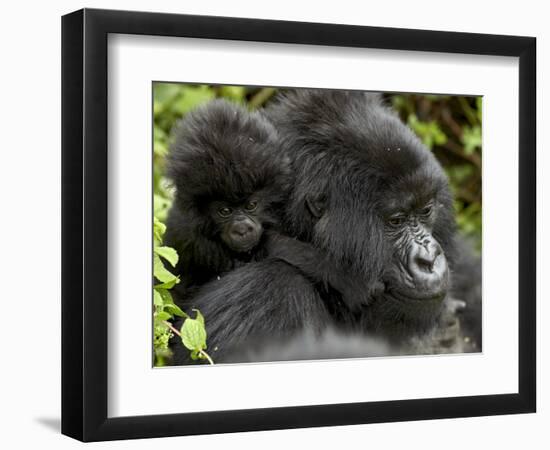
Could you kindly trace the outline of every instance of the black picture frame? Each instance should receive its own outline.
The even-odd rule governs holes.
[[[92,441],[307,427],[478,416],[536,412],[536,82],[536,38],[525,37],[264,20],[84,9],[62,17],[62,433],[83,441]],[[506,394],[307,406],[109,418],[107,414],[108,387],[107,288],[108,249],[107,212],[107,38],[109,33],[301,44],[519,57],[519,322],[519,393]]]

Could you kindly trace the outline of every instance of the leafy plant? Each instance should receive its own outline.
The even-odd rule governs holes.
[[[195,360],[198,359],[207,359],[212,365],[213,362],[209,355],[204,351],[207,347],[206,342],[207,337],[204,318],[198,310],[194,310],[196,313],[196,319],[187,318],[184,322],[180,330],[180,337],[184,346],[191,351],[191,358]]]
[[[166,358],[170,357],[169,342],[174,334],[180,335],[184,346],[191,351],[191,358],[195,360],[200,359],[206,359],[213,365],[213,361],[205,351],[206,347],[206,332],[204,318],[197,309],[196,318],[193,319],[174,303],[170,290],[180,282],[179,278],[168,270],[165,265],[165,261],[174,268],[178,263],[178,255],[175,249],[162,245],[162,239],[167,227],[155,216],[153,230],[153,275],[157,282],[153,288],[155,366],[163,366]],[[184,317],[184,322],[180,331],[176,330],[170,322],[175,316]]]

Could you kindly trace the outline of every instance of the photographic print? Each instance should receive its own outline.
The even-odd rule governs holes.
[[[154,367],[169,366],[482,352],[481,248],[482,210],[482,97],[276,87],[238,86],[153,82],[153,327]]]
[[[83,441],[142,438],[527,413],[536,411],[536,39],[531,37],[157,13],[82,9],[62,17],[62,433]],[[170,389],[185,382],[208,387],[208,396],[203,389]],[[170,401],[158,392],[169,387]]]

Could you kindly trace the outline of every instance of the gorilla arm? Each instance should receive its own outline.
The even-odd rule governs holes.
[[[369,298],[373,293],[366,283],[362,282],[361,277],[345,271],[330,259],[326,253],[310,244],[288,236],[270,231],[266,242],[267,256],[272,259],[277,259],[285,262],[296,268],[307,278],[316,284],[321,283],[325,291],[331,288],[340,293],[344,302],[352,311],[368,303]]]
[[[331,319],[323,301],[312,283],[294,267],[280,260],[265,260],[247,264],[226,274],[219,280],[214,280],[202,286],[188,302],[190,307],[198,309],[205,317],[207,334],[208,352],[215,362],[242,362],[242,352],[255,346],[291,337],[307,328],[315,333],[320,332],[330,323]],[[174,338],[171,345],[174,354],[172,364],[177,365],[189,363],[189,352]],[[181,325],[182,319],[177,319],[174,325],[178,330]]]

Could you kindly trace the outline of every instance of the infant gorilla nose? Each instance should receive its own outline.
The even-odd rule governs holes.
[[[242,219],[235,218],[237,219],[232,223],[228,233],[227,243],[232,250],[239,252],[245,252],[255,247],[258,243],[262,234],[263,228],[258,224],[247,218],[243,217]]]
[[[231,231],[231,236],[235,239],[239,239],[244,237],[248,234],[252,232],[253,232],[254,229],[251,223],[248,223],[243,221],[243,222],[236,223],[232,228]]]
[[[446,258],[439,244],[433,240],[429,240],[424,242],[416,244],[410,252],[408,260],[407,268],[417,293],[423,293],[417,297],[427,298],[442,298],[446,295],[448,288],[448,266]]]

